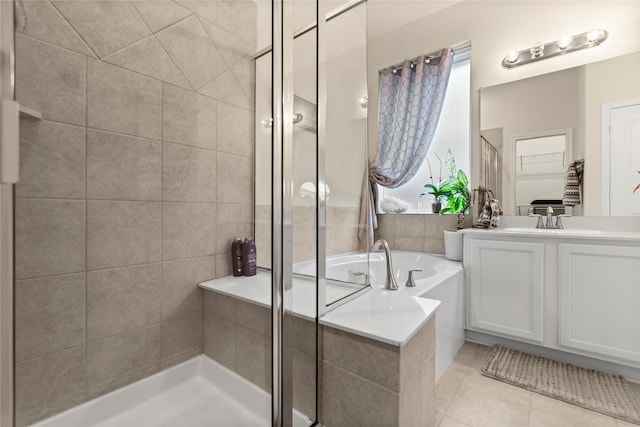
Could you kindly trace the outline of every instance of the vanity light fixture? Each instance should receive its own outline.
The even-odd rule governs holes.
[[[502,66],[509,69],[521,65],[583,49],[594,47],[606,40],[608,36],[607,30],[598,29],[572,36],[566,35],[559,40],[542,44],[537,44],[531,48],[518,51],[511,51],[502,61]]]

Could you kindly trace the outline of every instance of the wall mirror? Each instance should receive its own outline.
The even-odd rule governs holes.
[[[528,209],[545,200],[544,205],[557,205],[565,190],[565,176],[570,165],[577,160],[584,159],[584,173],[581,179],[580,203],[572,208],[572,215],[603,215],[626,216],[639,214],[640,194],[632,192],[637,180],[634,175],[640,167],[639,137],[640,119],[640,53],[636,52],[618,57],[482,89],[480,94],[481,104],[481,135],[484,144],[496,148],[502,161],[501,168],[502,192],[497,196],[503,200],[503,208],[506,215],[527,215]],[[484,168],[488,176],[496,174],[494,167]],[[564,141],[549,139],[564,135]]]

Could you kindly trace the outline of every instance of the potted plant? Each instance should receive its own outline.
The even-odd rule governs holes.
[[[447,191],[443,191],[442,186],[437,186],[433,184],[425,184],[424,187],[431,190],[427,192],[419,194],[421,198],[427,194],[433,195],[435,200],[432,203],[432,213],[440,213],[442,204],[442,200],[448,195]]]
[[[445,193],[445,206],[440,212],[441,214],[448,213],[454,213],[458,214],[457,230],[464,229],[464,215],[470,206],[471,194],[469,187],[468,177],[463,171],[456,168],[455,159],[449,149],[445,162],[446,167],[448,174],[448,179],[440,186],[440,190]],[[444,230],[445,246],[445,255],[447,259],[460,261],[462,259],[462,234],[455,231],[450,231]]]

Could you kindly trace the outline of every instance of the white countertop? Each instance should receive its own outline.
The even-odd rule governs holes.
[[[386,343],[391,345],[400,346],[409,341],[412,337],[435,313],[441,301],[412,296],[398,291],[374,290],[358,297],[328,313],[319,320],[320,324],[338,329]]]
[[[564,239],[597,240],[610,240],[625,242],[640,242],[640,232],[632,231],[627,232],[621,231],[601,231],[596,234],[573,234],[570,228],[566,228],[559,233],[547,232],[544,229],[539,232],[535,232],[535,227],[531,227],[532,232],[526,231],[521,232],[507,231],[501,228],[489,229],[469,228],[458,231],[467,234],[478,235],[485,234],[498,236],[511,237],[542,238],[559,240]],[[577,229],[579,232],[581,229]]]

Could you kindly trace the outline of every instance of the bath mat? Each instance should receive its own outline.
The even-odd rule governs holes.
[[[623,377],[606,374],[598,371],[583,368],[518,351],[501,346],[495,346],[481,371],[483,375],[588,409],[623,420],[640,425],[640,398],[634,394],[629,384]]]

